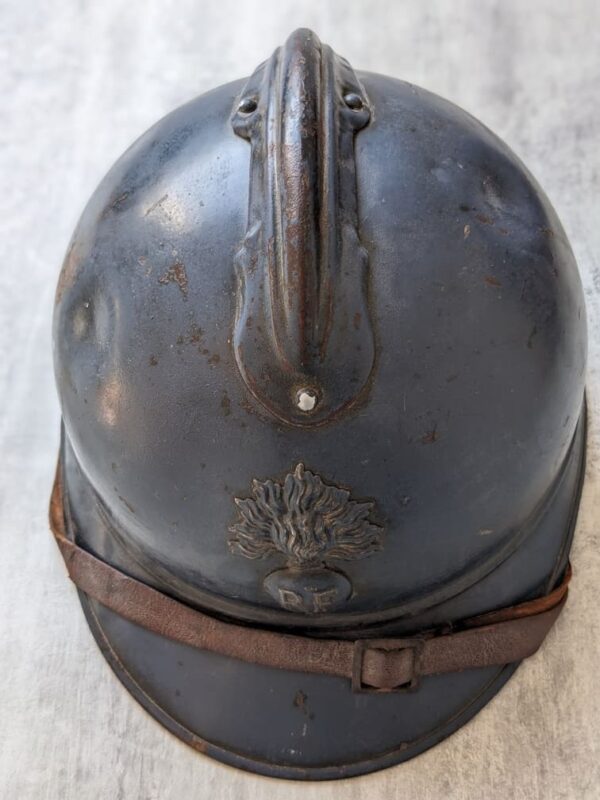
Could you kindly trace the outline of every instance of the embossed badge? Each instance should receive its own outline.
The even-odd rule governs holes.
[[[384,529],[370,519],[375,503],[352,500],[348,490],[325,482],[320,476],[307,470],[300,462],[292,473],[288,474],[282,484],[269,480],[263,481],[253,480],[251,498],[235,498],[240,518],[230,529],[229,545],[231,552],[253,559],[279,554],[286,557],[286,566],[267,575],[263,582],[264,589],[284,608],[291,611],[315,614],[333,610],[343,605],[353,592],[351,582],[345,574],[328,566],[331,560],[351,560],[364,558],[381,549]]]

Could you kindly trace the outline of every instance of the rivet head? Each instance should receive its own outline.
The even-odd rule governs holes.
[[[296,395],[296,404],[300,411],[306,413],[310,413],[316,408],[318,401],[318,395],[313,389],[307,388],[303,388],[298,391]]]
[[[238,111],[245,114],[249,114],[253,112],[257,109],[257,100],[251,97],[246,97],[241,100],[238,106]]]
[[[363,108],[363,101],[359,94],[353,92],[349,92],[344,95],[344,101],[347,107],[353,110],[358,111]]]

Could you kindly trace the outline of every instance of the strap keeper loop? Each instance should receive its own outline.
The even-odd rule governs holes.
[[[399,639],[363,639],[354,641],[354,648],[352,674],[352,690],[356,693],[399,693],[418,690],[420,680],[420,662],[425,643],[424,639],[420,637]],[[378,652],[397,654],[401,652],[410,653],[410,663],[408,679],[402,682],[391,686],[387,685],[385,667],[381,672],[379,686],[364,682],[365,657],[371,652]]]

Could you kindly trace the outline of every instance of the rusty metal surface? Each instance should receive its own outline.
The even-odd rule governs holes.
[[[300,28],[249,80],[226,84],[173,111],[130,147],[94,193],[76,229],[65,268],[71,276],[75,253],[81,267],[57,296],[54,318],[55,371],[63,418],[64,495],[72,538],[116,569],[73,555],[95,598],[96,574],[108,574],[110,610],[126,609],[122,619],[110,614],[100,628],[124,668],[160,708],[201,739],[243,756],[256,770],[281,777],[350,775],[372,770],[389,752],[408,758],[473,712],[494,668],[534,653],[558,611],[462,632],[454,606],[463,603],[465,618],[534,599],[547,592],[565,569],[579,502],[585,447],[583,399],[587,343],[585,307],[577,267],[566,236],[548,199],[506,144],[464,111],[424,90],[383,75],[355,73],[311,32]],[[322,699],[319,720],[294,748],[285,745],[294,731],[285,694],[298,691],[299,676],[317,687]],[[283,663],[269,711],[247,704],[248,720],[266,720],[261,733],[248,733],[226,712],[237,709],[234,686],[257,697]],[[201,668],[180,696],[185,709],[163,697],[187,659],[224,658],[224,679],[214,684]],[[225,627],[166,598],[166,593],[238,623],[261,622],[276,630],[301,629],[304,639]],[[140,645],[140,624],[160,637],[162,606],[168,606],[164,661]],[[420,639],[432,615],[458,633]],[[354,649],[347,631],[359,628],[382,646]],[[124,577],[132,560],[163,594]],[[334,697],[333,681],[352,672],[352,685]],[[239,488],[250,485],[255,499],[243,498]],[[208,647],[191,651],[196,637]],[[344,572],[329,562],[342,557]],[[379,639],[382,625],[395,632]],[[356,741],[357,727],[370,734]]]
[[[285,564],[276,553],[257,562],[230,556],[226,532],[236,519],[235,497],[243,497],[252,481],[281,480],[298,464],[378,507],[378,523],[386,529],[385,549],[364,559],[348,562],[343,572],[355,589],[341,609],[316,616],[310,623],[323,629],[414,616],[475,585],[505,560],[536,530],[569,462],[582,400],[586,344],[584,300],[573,254],[551,204],[508,147],[465,112],[427,92],[388,76],[358,73],[374,118],[354,136],[361,237],[368,243],[370,311],[379,351],[366,396],[325,424],[302,426],[284,423],[255,399],[239,373],[234,329],[240,298],[234,259],[247,234],[247,207],[253,174],[251,148],[231,127],[231,115],[245,93],[243,80],[217,88],[172,112],[144,135],[119,159],[90,201],[78,225],[66,267],[70,275],[77,259],[76,280],[61,295],[54,314],[55,365],[67,436],[94,491],[108,526],[148,570],[181,596],[215,611],[275,624],[305,626],[304,616],[283,609],[263,587],[263,578]],[[342,335],[335,351],[341,371],[328,364],[330,340],[321,367],[323,381],[350,380],[357,338]],[[258,328],[245,329],[257,349],[244,355],[244,364],[261,372],[274,344]],[[302,416],[287,378],[272,361],[282,392],[277,403]],[[264,257],[257,266],[269,312],[284,313],[267,287],[272,270]],[[337,303],[331,320],[353,320],[356,297]],[[332,411],[323,399],[314,410],[316,420]],[[277,395],[272,379],[263,390],[275,402]],[[535,590],[524,581],[513,593]],[[347,214],[343,193],[336,200]]]
[[[139,8],[109,2],[93,8],[62,4],[52,10],[12,7],[13,33],[3,32],[11,55],[2,79],[6,81],[3,163],[11,190],[3,195],[3,253],[2,326],[8,346],[0,365],[4,417],[2,432],[2,614],[3,667],[12,677],[2,685],[3,728],[0,752],[0,782],[7,795],[23,798],[170,797],[387,797],[404,796],[473,798],[486,785],[487,797],[595,798],[598,783],[597,624],[595,592],[598,580],[597,519],[597,293],[593,280],[598,252],[596,140],[598,128],[596,86],[590,77],[598,72],[596,10],[594,4],[466,4],[397,7],[374,3],[367,18],[363,4],[348,3],[344,17],[321,5],[294,9],[279,3],[267,17],[264,7],[243,11],[222,5],[202,11],[182,3],[176,16],[150,3],[140,25]],[[54,265],[60,260],[83,202],[110,162],[154,119],[220,79],[245,74],[295,25],[308,22],[358,65],[400,75],[458,101],[506,138],[541,180],[559,210],[582,269],[591,317],[591,454],[574,555],[579,577],[558,631],[568,647],[560,653],[549,647],[520,669],[519,675],[484,713],[444,744],[401,768],[338,786],[281,785],[230,770],[188,751],[145,716],[115,682],[94,647],[86,627],[81,624],[45,526],[45,508],[56,452],[57,436],[46,322],[54,286]],[[297,690],[288,701],[298,716],[298,736],[319,706],[304,686],[304,703],[294,705]],[[444,430],[427,424],[423,433],[425,447],[437,447]],[[192,34],[196,20],[203,31],[217,31],[202,41]],[[176,220],[176,210],[163,200],[164,215]],[[475,223],[469,222],[463,234],[469,242]],[[498,279],[486,271],[490,292]],[[181,335],[190,340],[198,333],[187,329]],[[173,282],[160,288],[181,292]]]

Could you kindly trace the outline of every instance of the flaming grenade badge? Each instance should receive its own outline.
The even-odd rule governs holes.
[[[229,547],[232,552],[250,559],[257,559],[280,554],[286,558],[286,566],[268,574],[263,581],[264,589],[286,610],[314,614],[333,610],[344,604],[352,594],[352,584],[345,574],[329,566],[331,560],[353,560],[367,557],[382,548],[383,528],[369,519],[375,503],[352,500],[349,491],[336,485],[325,483],[320,476],[307,470],[300,462],[293,472],[287,475],[282,484],[269,480],[263,482],[253,480],[251,498],[234,498],[240,517],[230,529]]]

